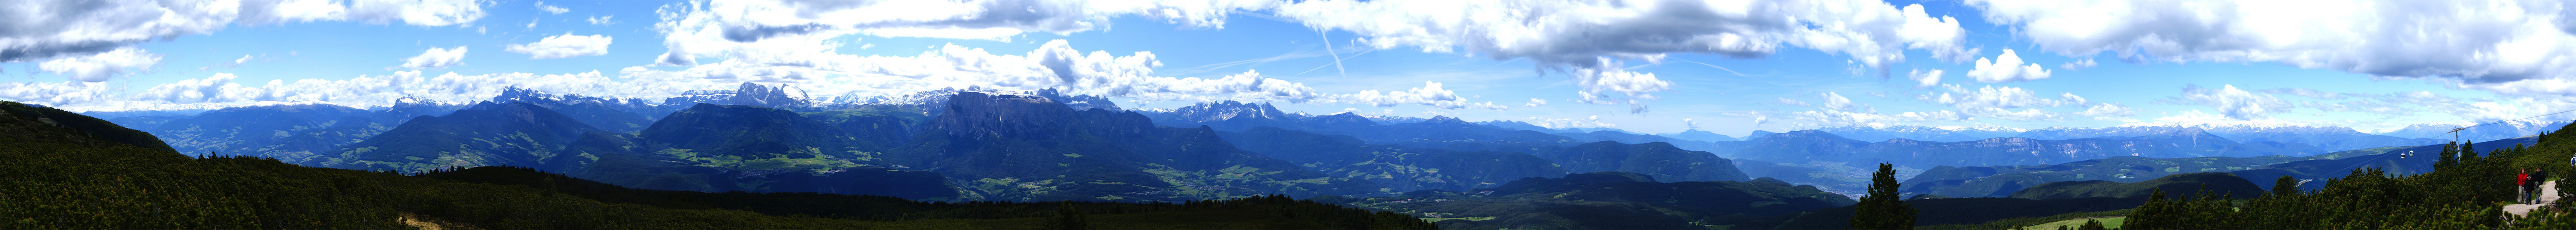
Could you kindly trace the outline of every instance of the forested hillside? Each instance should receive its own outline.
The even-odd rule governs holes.
[[[1126,204],[981,202],[967,203],[921,202],[897,198],[803,193],[708,193],[635,190],[522,169],[492,168],[450,171],[411,176],[391,172],[311,168],[255,157],[193,157],[177,154],[147,134],[60,110],[0,101],[0,144],[0,178],[0,208],[0,228],[139,229],[290,228],[302,229],[393,229],[429,226],[500,229],[852,229],[875,228],[914,229],[1039,229],[1064,223],[1079,223],[1092,228],[1270,229],[1431,229],[1431,225],[1401,214],[1365,211],[1275,196],[1206,202]],[[870,210],[914,210],[894,216]]]

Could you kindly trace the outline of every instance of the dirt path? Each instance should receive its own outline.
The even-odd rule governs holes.
[[[2522,204],[2508,205],[2503,210],[2513,216],[2521,216],[2535,209],[2546,206],[2560,198],[2554,181],[2548,181],[2543,184],[2540,189],[2541,197],[2539,204]]]

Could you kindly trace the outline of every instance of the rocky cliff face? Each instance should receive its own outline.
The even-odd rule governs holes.
[[[941,115],[932,122],[931,126],[945,131],[944,133],[953,137],[976,138],[996,137],[1022,139],[1048,139],[1065,135],[1070,132],[1074,122],[1074,111],[1070,108],[1042,97],[1013,95],[997,95],[978,92],[959,92],[950,97]]]
[[[730,90],[696,90],[686,91],[679,96],[664,99],[662,106],[682,108],[696,104],[703,103],[723,105],[746,105],[787,109],[811,107],[815,105],[804,92],[787,85],[783,85],[772,87],[746,82],[736,89]]]
[[[1287,114],[1266,103],[1242,103],[1230,101],[1204,102],[1175,109],[1166,115],[1171,119],[1192,122],[1208,122],[1238,119],[1273,119],[1278,120],[1291,119]]]

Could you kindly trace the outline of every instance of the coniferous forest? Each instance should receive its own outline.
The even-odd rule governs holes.
[[[0,229],[392,229],[435,226],[495,229],[1034,229],[1057,228],[1123,229],[1433,229],[1437,227],[1404,214],[1356,209],[1274,195],[1177,203],[1041,202],[923,202],[891,197],[805,193],[686,192],[631,189],[520,168],[496,167],[444,170],[413,175],[388,172],[304,167],[263,158],[236,156],[192,157],[176,153],[148,135],[85,116],[53,109],[0,101],[0,144],[0,175],[0,212]]]

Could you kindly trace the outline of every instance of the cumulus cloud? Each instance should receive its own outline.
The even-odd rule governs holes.
[[[2440,1],[2372,0],[2332,3],[2268,1],[2080,1],[1971,0],[1968,4],[1983,10],[1991,21],[2012,27],[2022,37],[2046,51],[2077,57],[2113,51],[2125,60],[2144,61],[2274,62],[2308,68],[2326,69],[2388,77],[2446,79],[2502,93],[2539,93],[2568,95],[2576,89],[2533,90],[2522,86],[2487,88],[2477,86],[2537,80],[2561,82],[2576,75],[2576,38],[2569,1]]]
[[[1595,104],[1609,104],[1605,93],[1616,92],[1625,95],[1631,107],[1631,113],[1643,113],[1647,108],[1637,101],[1639,99],[1654,100],[1660,98],[1650,94],[1670,89],[1672,82],[1660,80],[1652,73],[1629,72],[1622,68],[1616,68],[1617,63],[1608,58],[1597,58],[1602,65],[1612,68],[1579,68],[1571,70],[1577,82],[1585,90],[1578,92],[1584,101]]]
[[[1180,100],[1197,101],[1229,100],[1259,102],[1368,104],[1378,106],[1413,104],[1445,109],[1507,109],[1492,102],[1473,102],[1433,81],[1411,89],[1392,91],[1370,90],[1347,94],[1322,93],[1301,83],[1266,77],[1255,71],[1210,78],[1156,76],[1155,69],[1163,65],[1151,51],[1117,55],[1102,51],[1079,51],[1065,40],[1052,40],[1025,54],[995,54],[982,49],[947,44],[914,56],[860,56],[834,53],[827,49],[745,49],[764,53],[727,59],[674,71],[650,71],[638,74],[767,83],[796,83],[819,87],[811,90],[814,94],[843,98],[865,98],[947,88],[977,87],[1010,90],[1060,89],[1068,93],[1097,95],[1148,102]],[[830,48],[841,44],[817,41]]]
[[[1834,92],[1827,92],[1819,94],[1819,98],[1825,102],[1820,106],[1825,109],[1840,111],[1851,111],[1869,113],[1874,113],[1875,110],[1865,105],[1861,105],[1853,102],[1847,98],[1840,95]]]
[[[2280,94],[2287,94],[2300,96],[2319,99],[2326,99],[2333,100],[2347,98],[2341,93],[2327,92],[2306,88],[2279,88],[2273,89],[2254,90],[2257,92]]]
[[[1997,87],[1990,85],[1971,90],[1957,85],[1944,85],[1945,92],[1935,92],[1918,95],[1917,99],[1953,107],[1965,116],[2003,119],[2016,121],[2057,120],[2059,114],[2038,109],[2044,107],[2057,107],[2086,104],[2088,99],[2069,93],[2062,92],[2055,98],[2040,98],[2035,91],[2014,87]]]
[[[607,53],[607,49],[613,40],[610,36],[602,35],[573,35],[568,32],[566,34],[544,38],[537,42],[525,44],[513,44],[505,46],[505,51],[532,55],[531,59],[545,59],[603,55]],[[457,52],[461,53],[463,48],[460,47]]]
[[[539,10],[553,14],[560,14],[565,13],[571,10],[564,8],[545,4],[543,1],[539,1],[534,3],[534,7]]]
[[[1601,122],[1598,115],[1578,119],[1574,118],[1553,118],[1531,117],[1521,121],[1550,129],[1581,128],[1599,128],[1616,127],[1616,124]]]
[[[2232,119],[2247,120],[2266,118],[2272,113],[2286,112],[2293,107],[2291,103],[2270,94],[2253,92],[2239,89],[2230,85],[2224,85],[2220,88],[2205,88],[2195,85],[2186,85],[2183,95],[2165,100],[2169,103],[2204,105],[2218,108],[2220,114]]]
[[[1921,69],[1909,71],[1908,78],[1917,82],[1916,88],[1926,88],[1939,85],[1944,73],[1944,70],[1938,69],[1931,69],[1927,70]]]
[[[1547,105],[1548,101],[1542,99],[1532,98],[1526,103],[1525,103],[1524,107],[1535,107]]]
[[[2091,68],[2096,66],[2099,64],[2091,58],[2087,58],[2071,62],[2061,64],[2058,68],[2066,70],[2077,70]]]
[[[72,80],[87,82],[101,82],[106,81],[113,77],[127,75],[129,71],[137,71],[147,69],[160,63],[162,55],[149,53],[141,49],[131,48],[120,48],[112,51],[97,53],[89,56],[69,57],[46,61],[38,63],[38,69],[44,71],[68,76]]]
[[[1964,75],[1979,82],[1994,83],[2028,81],[2046,79],[2050,77],[2051,73],[2035,63],[2025,64],[2012,49],[2004,49],[2000,55],[1992,60],[1980,58],[1975,62],[1975,67]]]
[[[1916,97],[1919,99],[1960,108],[2011,108],[2034,107],[2053,107],[2083,104],[2087,102],[2085,98],[2069,93],[2060,93],[2057,99],[2041,98],[2034,91],[2015,87],[1998,87],[1990,85],[1971,90],[1955,85],[1946,85],[1946,92],[1929,93]]]
[[[51,105],[74,111],[103,111],[209,109],[260,103],[287,102],[318,102],[360,107],[383,106],[407,95],[445,101],[470,101],[487,99],[497,94],[502,87],[521,87],[553,92],[595,95],[673,96],[679,91],[725,87],[718,83],[697,79],[656,79],[617,81],[596,72],[572,74],[541,75],[521,73],[474,75],[447,74],[436,76],[424,76],[418,71],[399,71],[389,75],[371,75],[335,80],[314,79],[278,80],[247,84],[235,82],[240,77],[230,73],[217,73],[205,78],[186,79],[154,86],[132,93],[109,93],[117,90],[104,83],[75,82],[53,83],[0,83],[0,99]]]
[[[1920,5],[1894,6],[1881,1],[1756,1],[1734,2],[1662,1],[1576,1],[1505,4],[1429,1],[1312,1],[1287,4],[1276,9],[1278,15],[1317,29],[1350,31],[1363,37],[1361,43],[1381,49],[1414,46],[1428,52],[1462,51],[1498,59],[1532,59],[1545,69],[1562,70],[1577,79],[1586,103],[1610,101],[1599,97],[1615,94],[1629,95],[1633,113],[1645,110],[1635,99],[1652,99],[1652,93],[1668,90],[1670,83],[1650,78],[1623,78],[1610,76],[1653,76],[1624,72],[1612,59],[1657,61],[1671,53],[1701,53],[1743,58],[1767,56],[1783,46],[1799,47],[1846,55],[1872,68],[1904,60],[1903,49],[1931,50],[1936,58],[1958,61],[1974,54],[1963,46],[1964,31],[1953,18],[1929,16]]]
[[[1797,100],[1785,98],[1776,98],[1777,104],[1785,105],[1806,106],[1811,106],[1810,104],[1804,101]]]
[[[2134,116],[2136,111],[2133,109],[2122,105],[2110,103],[2099,103],[2083,111],[2074,113],[2075,115],[2089,116],[2093,116],[2093,119],[2108,121],[2122,121],[2127,117]]]
[[[1465,99],[1457,96],[1455,92],[1443,89],[1441,83],[1425,81],[1425,86],[1401,91],[1380,92],[1376,90],[1365,90],[1354,94],[1336,95],[1335,101],[1347,103],[1369,104],[1382,107],[1406,104],[1420,104],[1445,109],[1484,109],[1501,110],[1509,108],[1495,105],[1490,102],[1476,103],[1466,103]]]
[[[664,20],[655,25],[656,30],[663,33],[668,50],[656,63],[666,65],[696,65],[695,59],[705,57],[745,57],[781,49],[812,49],[814,41],[854,34],[894,37],[925,37],[1002,40],[1026,32],[1072,33],[1107,27],[1112,16],[1137,15],[1190,27],[1221,28],[1229,11],[1263,9],[1274,3],[1257,1],[1161,1],[1139,2],[1109,1],[1060,1],[984,0],[956,2],[919,1],[812,2],[802,1],[728,1],[696,2],[664,8],[658,12]]]
[[[1898,124],[1944,121],[1963,121],[1973,118],[1962,113],[1945,110],[1922,112],[1908,112],[1889,114],[1856,112],[1829,110],[1818,110],[1814,111],[1786,112],[1766,112],[1758,111],[1731,113],[1722,113],[1728,115],[1753,118],[1758,126],[1773,123],[1783,123],[1792,129],[1829,127],[1855,125],[1882,126]]]
[[[664,34],[667,52],[655,58],[656,65],[697,66],[706,58],[787,60],[769,55],[840,47],[828,38],[857,35],[1005,40],[1027,32],[1072,33],[1107,27],[1109,17],[1135,15],[1193,28],[1221,28],[1229,12],[1271,9],[1278,17],[1323,30],[1343,30],[1362,35],[1361,43],[1383,49],[1414,45],[1436,53],[1456,50],[1503,59],[1527,58],[1539,61],[1542,68],[1564,72],[1577,80],[1582,103],[1631,103],[1633,113],[1647,110],[1640,100],[1655,100],[1653,93],[1668,90],[1671,83],[1652,74],[1623,71],[1615,60],[1643,60],[1656,63],[1667,53],[1700,53],[1749,58],[1768,55],[1783,45],[1848,55],[1874,68],[1904,60],[1904,49],[1930,50],[1940,60],[1963,61],[1975,53],[1963,46],[1965,33],[1954,19],[1929,15],[1920,5],[1901,7],[1871,0],[1716,3],[1671,1],[1482,4],[1400,1],[1357,2],[1321,1],[1290,3],[1260,1],[1156,2],[1069,1],[869,2],[794,2],[748,1],[698,2],[664,8],[655,29]]]
[[[381,23],[399,20],[412,25],[441,26],[472,22],[482,16],[481,6],[473,1],[428,0],[424,1],[394,0],[348,2],[305,0],[251,0],[247,1],[23,1],[0,5],[0,15],[12,15],[9,20],[0,20],[0,62],[19,62],[91,55],[119,50],[141,42],[184,35],[208,34],[234,24],[272,24],[296,22],[352,20]]]
[[[109,83],[98,82],[67,81],[58,83],[28,82],[0,82],[0,99],[25,103],[40,104],[59,107],[67,105],[77,105],[117,101],[108,93],[112,90]]]
[[[611,25],[616,23],[613,19],[613,15],[608,16],[599,16],[587,18],[588,22],[593,25]]]
[[[403,68],[419,69],[434,68],[443,68],[462,64],[461,61],[464,57],[467,51],[466,46],[459,46],[452,49],[435,48],[435,47],[425,50],[422,54],[404,59],[405,63],[399,66]]]

